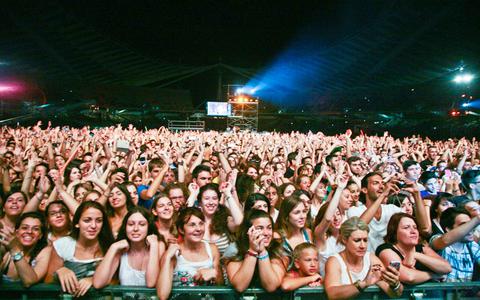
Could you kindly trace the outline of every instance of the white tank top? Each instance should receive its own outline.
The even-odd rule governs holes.
[[[371,253],[367,252],[364,257],[363,260],[363,267],[361,271],[357,273],[352,271],[350,271],[350,277],[348,274],[347,267],[342,257],[338,253],[333,255],[338,261],[340,265],[341,269],[341,284],[344,285],[352,284],[358,280],[360,280],[360,281],[365,279],[369,271],[370,267],[370,254]],[[351,276],[351,281],[350,279]]]
[[[189,261],[184,258],[181,254],[176,256],[176,260],[177,260],[175,268],[173,272],[173,286],[194,286],[195,284],[193,278],[199,269],[213,269],[213,257],[209,242],[203,241],[208,255],[208,259],[201,261]]]
[[[137,270],[131,267],[128,262],[128,252],[126,252],[121,256],[119,272],[119,277],[120,285],[137,286],[145,286],[146,282],[145,271]]]

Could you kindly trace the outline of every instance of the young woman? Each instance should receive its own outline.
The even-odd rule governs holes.
[[[137,205],[139,200],[139,197],[136,185],[132,182],[126,182],[125,184],[128,191],[132,200],[132,203],[135,205]]]
[[[346,187],[346,180],[339,180],[336,189],[331,197],[331,199],[320,208],[315,220],[315,242],[319,253],[320,263],[320,273],[324,278],[325,274],[325,263],[329,257],[344,250],[344,245],[338,242],[340,227],[344,220],[342,215],[338,207],[343,191]]]
[[[397,213],[392,216],[387,227],[387,234],[384,239],[386,243],[379,246],[376,251],[376,254],[386,266],[392,261],[397,261],[401,262],[400,269],[400,281],[407,284],[418,284],[438,278],[452,271],[450,264],[427,245],[420,243],[419,232],[417,228],[417,223],[414,217],[407,213]]]
[[[93,277],[93,286],[98,289],[104,287],[110,283],[118,268],[118,277],[121,285],[136,286],[146,286],[150,288],[155,287],[159,272],[159,260],[165,249],[165,244],[162,237],[158,233],[152,217],[147,210],[141,207],[135,207],[127,213],[122,223],[118,236],[117,241],[111,245],[104,258],[98,267]]]
[[[56,240],[62,237],[68,236],[71,232],[72,226],[68,208],[63,201],[53,201],[48,204],[45,210],[47,220],[48,236],[48,242],[51,244]]]
[[[23,192],[17,191],[18,192],[13,192],[7,195],[4,203],[2,209],[2,216],[0,219],[0,225],[4,228],[9,228],[12,232],[15,228],[16,223],[23,211],[26,205],[27,201],[27,197]]]
[[[130,194],[128,190],[125,185],[121,184],[116,184],[112,189],[108,198],[106,205],[106,210],[111,226],[114,237],[118,236],[117,235],[123,220],[128,211],[134,207]]]
[[[286,253],[289,260],[287,271],[293,266],[293,258],[292,260],[293,251],[297,245],[306,242],[313,242],[311,229],[306,228],[307,215],[308,211],[302,199],[298,196],[293,196],[293,195],[283,200],[281,206],[279,216],[275,225],[275,238],[281,238],[283,242],[282,243],[283,248]]]
[[[222,255],[233,240],[233,233],[241,223],[243,219],[243,213],[237,200],[231,195],[231,184],[226,182],[221,184],[225,205],[220,205],[221,195],[217,184],[208,184],[200,188],[199,195],[200,208],[205,217],[205,223],[206,227],[204,237],[205,241],[215,244]]]
[[[163,194],[158,194],[160,195],[155,196],[154,201],[152,207],[152,213],[156,218],[155,224],[158,231],[161,236],[163,236],[163,239],[169,243],[172,242],[176,242],[177,238],[177,233],[174,222],[174,204],[170,198]]]
[[[276,221],[278,216],[279,210],[278,212],[277,206],[278,208],[280,203],[279,200],[279,193],[278,189],[276,185],[272,183],[266,190],[265,192],[265,196],[266,196],[270,203],[270,215],[272,218],[275,223]]]
[[[379,258],[372,253],[367,252],[369,226],[358,217],[352,217],[342,224],[340,230],[340,241],[345,245],[345,250],[330,257],[327,261],[325,274],[324,286],[329,299],[348,299],[356,297],[367,287],[373,285],[377,285],[390,297],[399,297],[404,289],[399,279],[399,271],[389,265],[385,268]]]
[[[270,212],[270,202],[265,195],[258,193],[252,193],[254,194],[250,194],[246,201],[244,205],[244,215],[245,215],[250,211],[253,209],[262,210],[268,213]]]
[[[398,194],[392,195],[388,198],[387,203],[388,204],[393,204],[402,209],[402,212],[406,213],[410,215],[414,215],[414,202],[413,198],[409,192],[404,191],[400,191]]]
[[[440,224],[440,219],[442,212],[451,207],[455,207],[455,204],[450,201],[453,197],[453,195],[448,193],[439,193],[434,199],[430,208],[430,217],[432,221],[432,236],[439,234],[443,234],[444,232]]]
[[[101,260],[113,241],[113,238],[108,219],[103,207],[99,203],[90,201],[81,203],[75,213],[73,220],[73,228],[70,236],[61,238],[57,240],[53,243],[53,249],[47,275],[46,282],[49,283],[57,281],[61,284],[63,291],[71,294],[77,297],[83,296],[92,285],[92,280],[96,267]]]
[[[220,254],[216,246],[203,240],[203,236],[206,228],[205,218],[202,213],[198,208],[191,207],[181,210],[177,219],[176,224],[179,234],[182,238],[180,243],[170,243],[161,260],[161,267],[157,285],[157,295],[162,300],[168,299],[172,286],[192,286],[202,284],[210,284],[214,283],[219,285],[223,284],[223,278],[220,263]]]
[[[229,281],[237,292],[242,292],[250,286],[261,287],[270,292],[275,291],[281,284],[286,272],[286,268],[282,260],[283,251],[279,240],[273,240],[273,222],[269,214],[259,210],[252,210],[246,217],[239,229],[237,244],[238,251],[236,256],[229,260],[225,263]]]
[[[45,219],[39,212],[29,212],[21,215],[16,225],[14,232],[7,228],[0,229],[0,257],[3,280],[8,282],[21,280],[24,286],[28,287],[43,280],[46,275],[50,258],[51,248],[47,245]]]
[[[364,205],[359,201],[360,191],[360,187],[355,181],[351,180],[347,183],[347,189],[350,191],[352,200],[352,206],[357,206]]]

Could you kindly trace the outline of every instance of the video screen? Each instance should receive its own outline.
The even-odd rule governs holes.
[[[225,102],[207,102],[207,115],[210,116],[231,116],[231,106],[229,103]]]

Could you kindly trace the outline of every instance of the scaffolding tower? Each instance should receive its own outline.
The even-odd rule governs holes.
[[[228,128],[232,128],[236,127],[241,130],[258,131],[258,109],[259,99],[250,95],[245,94],[241,93],[236,93],[233,85],[229,85],[227,93],[228,97],[228,102],[231,106],[231,115],[227,119],[227,124]]]

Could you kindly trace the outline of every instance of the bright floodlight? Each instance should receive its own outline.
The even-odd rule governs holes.
[[[463,102],[462,107],[469,107],[470,105],[470,103],[464,103]]]
[[[4,92],[13,91],[14,89],[14,87],[5,85],[0,85],[0,92]]]
[[[460,75],[456,75],[454,79],[452,80],[456,83],[470,83],[474,78],[475,77],[471,74],[458,74]]]

